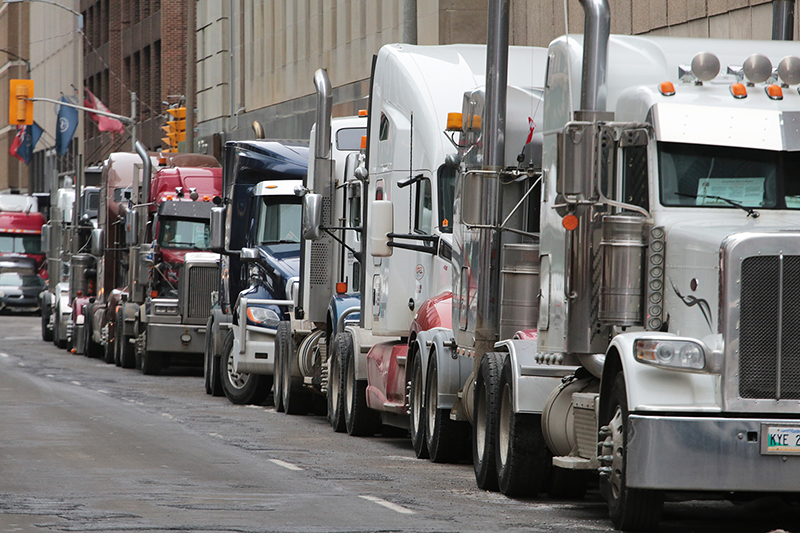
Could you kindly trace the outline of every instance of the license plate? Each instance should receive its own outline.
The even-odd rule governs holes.
[[[762,424],[761,429],[761,453],[771,455],[800,455],[800,425],[792,425]]]

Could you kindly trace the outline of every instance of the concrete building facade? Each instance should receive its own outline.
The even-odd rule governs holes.
[[[197,138],[195,151],[217,153],[225,140],[253,138],[253,121],[261,123],[270,138],[306,138],[313,122],[314,103],[313,72],[319,67],[327,68],[333,86],[334,116],[350,115],[366,107],[372,57],[384,43],[402,42],[404,3],[415,0],[197,0]],[[771,39],[772,0],[610,0],[613,33],[650,34],[712,38]],[[487,0],[416,0],[417,44],[484,43],[486,38]],[[583,13],[578,0],[565,0],[510,0],[511,20],[511,45],[545,46],[568,29],[570,33],[583,33]]]

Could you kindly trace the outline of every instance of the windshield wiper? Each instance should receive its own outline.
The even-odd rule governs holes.
[[[699,195],[687,193],[675,192],[674,194],[678,196],[687,197],[696,199],[699,198],[707,198],[720,200],[725,202],[732,206],[736,207],[747,212],[748,217],[757,218],[761,215],[752,208],[745,207],[745,206],[735,201],[720,196],[714,195]]]

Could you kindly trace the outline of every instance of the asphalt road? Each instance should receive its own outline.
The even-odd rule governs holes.
[[[476,489],[471,464],[441,465],[415,459],[408,438],[355,438],[332,432],[324,417],[295,417],[277,413],[270,406],[234,406],[224,398],[212,398],[204,393],[201,368],[170,368],[160,376],[147,376],[60,350],[40,339],[39,317],[0,316],[0,531],[59,531],[352,532],[479,532],[490,531],[579,532],[612,531],[604,502],[592,491],[583,500],[513,499]],[[773,497],[744,504],[724,501],[667,503],[660,532],[767,532],[781,528],[800,533],[800,508]]]

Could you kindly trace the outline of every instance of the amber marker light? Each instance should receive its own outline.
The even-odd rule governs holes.
[[[659,86],[659,90],[662,95],[667,96],[673,96],[675,93],[674,83],[668,81],[664,81]]]
[[[345,294],[347,290],[347,283],[345,282],[337,282],[336,285],[336,290],[337,294]]]
[[[463,117],[462,113],[448,113],[447,118],[446,131],[461,131],[463,123]]]
[[[367,136],[362,136],[361,139],[361,143],[360,148],[362,149],[366,149],[367,145]]]
[[[153,289],[150,293],[151,298],[156,298],[158,295],[158,291],[154,290]]]
[[[368,110],[364,109],[358,111],[358,116],[360,117],[364,117],[368,116]]]
[[[741,83],[735,83],[730,86],[730,90],[733,97],[737,99],[742,99],[747,97],[747,90],[745,85]]]
[[[764,88],[766,92],[770,99],[777,100],[782,100],[783,96],[782,90],[780,86],[775,84],[771,84]]]
[[[208,202],[210,201],[210,197],[208,195],[204,195],[203,200],[204,202]]]
[[[572,214],[567,214],[569,215],[564,216],[562,220],[562,225],[567,231],[571,231],[575,230],[578,226],[579,222],[578,217]]]

